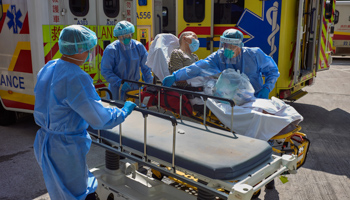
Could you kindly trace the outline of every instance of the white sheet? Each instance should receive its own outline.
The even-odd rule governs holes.
[[[303,118],[293,107],[285,103],[281,100],[272,96],[272,99],[256,99],[250,102],[244,104],[240,106],[234,106],[233,129],[235,133],[259,139],[266,141],[268,140],[277,134],[284,128],[288,125],[293,122],[301,122]],[[231,126],[231,107],[229,104],[221,103],[217,101],[212,99],[208,99],[207,106],[220,121],[226,126],[230,128]]]
[[[158,34],[152,42],[151,47],[150,45],[149,53],[147,58],[146,65],[151,68],[154,74],[162,81],[166,76],[170,75],[168,67],[168,65],[170,58],[171,53],[175,48],[179,48],[179,45],[178,38],[172,34]]]

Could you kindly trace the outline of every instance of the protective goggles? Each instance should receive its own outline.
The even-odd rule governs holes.
[[[241,48],[244,46],[244,45],[240,39],[232,38],[228,38],[221,36],[220,37],[220,48],[229,48],[233,50],[238,47]]]

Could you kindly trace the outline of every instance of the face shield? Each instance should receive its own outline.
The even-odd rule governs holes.
[[[93,57],[92,54],[94,54],[95,50],[94,49],[96,48],[93,48],[88,51],[88,55],[85,61],[86,62],[91,62]]]
[[[128,34],[124,35],[118,36],[118,40],[119,40],[121,44],[124,49],[124,50],[131,49],[135,48],[135,45],[132,41],[131,43],[132,38],[132,34]]]
[[[232,38],[228,38],[221,36],[220,39],[220,43],[219,50],[221,54],[222,60],[224,63],[229,64],[233,64],[240,65],[242,57],[242,50],[243,44],[241,40],[240,39]]]

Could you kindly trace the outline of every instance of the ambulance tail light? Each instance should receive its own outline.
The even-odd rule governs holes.
[[[291,90],[289,89],[287,90],[280,90],[279,97],[280,99],[284,99],[288,98],[291,94]]]

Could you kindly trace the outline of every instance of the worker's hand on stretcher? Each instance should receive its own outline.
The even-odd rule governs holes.
[[[126,114],[125,118],[126,117],[131,114],[131,113],[133,110],[137,105],[134,103],[130,101],[126,101],[123,108],[121,110],[125,112]]]
[[[269,94],[270,92],[268,88],[265,87],[261,89],[256,96],[257,98],[261,98],[268,99],[269,98]]]
[[[122,87],[121,90],[124,91],[131,89],[131,88],[127,82],[125,82]]]
[[[171,75],[167,76],[163,79],[162,84],[162,85],[167,87],[171,87],[176,80],[175,76],[174,75]]]

